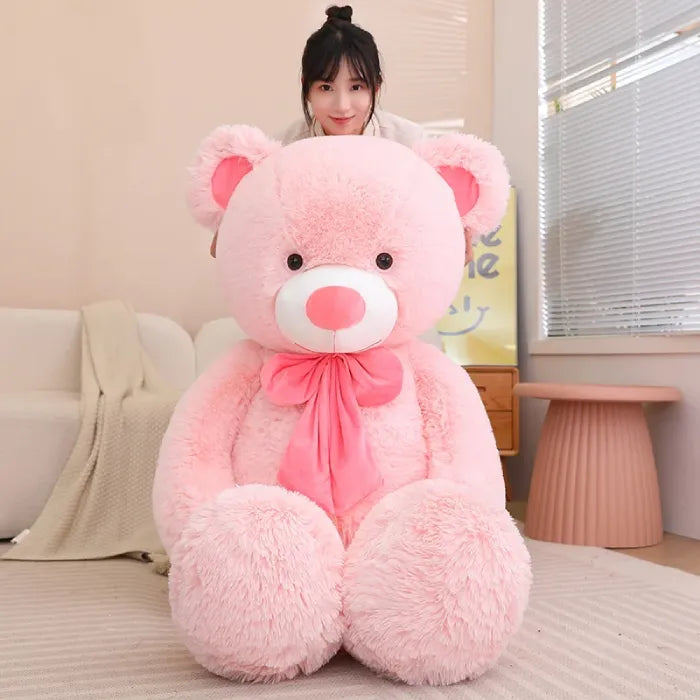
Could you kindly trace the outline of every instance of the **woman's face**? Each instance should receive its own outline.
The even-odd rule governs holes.
[[[312,84],[309,91],[308,100],[314,117],[318,121],[326,135],[342,135],[361,134],[365,125],[371,105],[372,98],[370,90],[364,81],[358,76],[353,73],[347,61],[343,58],[334,81],[328,82],[317,81]]]

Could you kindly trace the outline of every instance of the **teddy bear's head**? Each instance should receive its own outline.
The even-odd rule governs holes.
[[[508,194],[508,175],[498,150],[473,136],[453,135],[422,141],[412,149],[382,138],[347,136],[306,139],[283,147],[255,128],[244,126],[220,126],[203,143],[191,172],[189,202],[196,220],[212,230],[218,229],[217,266],[233,316],[249,336],[273,351],[356,353],[381,344],[394,347],[424,332],[439,320],[458,289],[464,269],[466,233],[475,237],[493,229],[503,216]]]

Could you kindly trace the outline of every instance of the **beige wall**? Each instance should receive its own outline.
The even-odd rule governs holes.
[[[312,24],[306,13],[314,3],[277,3],[272,17],[269,3],[242,3],[220,0],[199,3],[186,0],[4,0],[0,33],[0,64],[4,69],[1,141],[3,202],[1,251],[0,300],[3,305],[74,308],[100,297],[129,298],[138,310],[168,314],[192,330],[203,320],[223,313],[208,252],[208,236],[191,223],[183,202],[184,171],[199,140],[216,124],[233,121],[253,122],[268,130],[279,129],[298,114],[297,67],[300,40]]]
[[[255,124],[274,134],[299,116],[298,67],[305,38],[321,23],[327,2],[318,0],[281,0],[256,3],[224,0],[3,0],[0,15],[0,56],[2,96],[0,115],[0,184],[3,193],[0,220],[0,305],[73,309],[96,299],[118,297],[130,300],[138,310],[167,314],[193,332],[206,320],[225,314],[208,254],[209,236],[191,222],[183,202],[184,171],[199,141],[217,124],[236,121]],[[402,0],[357,0],[354,17],[374,33],[385,58],[388,88],[383,106],[418,119],[404,60],[407,31],[420,31],[420,22],[413,19],[412,30],[406,23],[411,11],[425,11],[426,3],[406,5]],[[482,105],[471,96],[477,128],[484,130],[490,101]],[[476,8],[472,27],[479,26],[485,0],[473,0]]]
[[[537,0],[497,1],[495,5],[494,78],[494,142],[503,150],[519,194],[520,355],[522,379],[532,381],[591,382],[600,383],[668,384],[681,387],[685,400],[679,405],[652,408],[648,413],[658,463],[665,528],[670,531],[700,539],[700,358],[696,355],[626,355],[532,356],[527,353],[527,343],[538,333],[537,176]],[[536,442],[546,406],[542,401],[524,400],[522,404],[521,434],[522,454],[510,464],[516,496],[524,497],[527,492]]]

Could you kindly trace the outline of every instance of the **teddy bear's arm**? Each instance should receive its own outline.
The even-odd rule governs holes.
[[[234,485],[231,460],[232,447],[252,398],[260,387],[259,375],[262,363],[259,346],[251,341],[244,341],[236,346],[197,379],[179,401],[163,440],[154,481],[153,501],[155,521],[164,547],[169,552],[178,539],[193,510],[203,503],[212,499],[223,490]]]
[[[410,359],[414,370],[418,400],[422,416],[424,438],[426,443],[428,466],[428,479],[445,478],[469,485],[478,502],[500,507],[505,507],[505,492],[499,456],[491,425],[478,391],[466,372],[435,347],[416,340],[410,347]]]

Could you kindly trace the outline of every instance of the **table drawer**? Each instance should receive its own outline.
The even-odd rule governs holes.
[[[489,419],[491,423],[496,441],[499,450],[509,450],[513,449],[513,413],[510,411],[487,411]]]
[[[480,395],[485,406],[488,411],[510,411],[512,407],[512,398],[513,376],[512,372],[490,372],[468,371],[471,378],[479,391]]]

